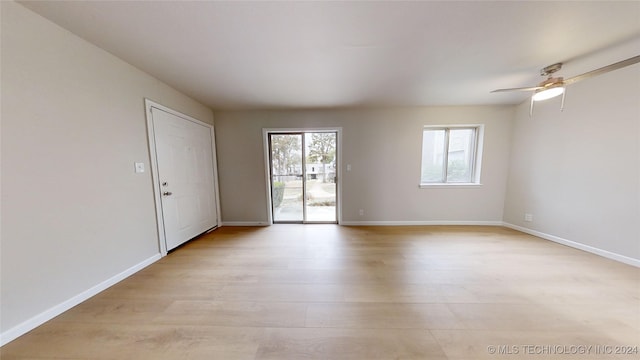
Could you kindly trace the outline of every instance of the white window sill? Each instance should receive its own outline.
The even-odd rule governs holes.
[[[420,183],[419,188],[424,189],[431,188],[429,189],[440,188],[478,188],[482,187],[482,183],[428,183],[426,184],[421,184]]]

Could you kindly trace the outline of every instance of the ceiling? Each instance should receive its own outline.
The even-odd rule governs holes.
[[[506,2],[469,1],[381,2],[300,2],[290,1],[230,2],[220,1],[198,2],[176,1],[165,2],[93,1],[27,1],[23,5],[96,45],[215,109],[263,109],[501,104],[515,104],[527,99],[527,93],[490,93],[492,89],[535,85],[542,80],[538,69],[555,62],[566,62],[560,76],[569,77],[640,54],[640,1]]]

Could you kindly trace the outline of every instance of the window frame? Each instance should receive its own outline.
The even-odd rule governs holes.
[[[457,124],[453,125],[424,125],[422,129],[422,141],[420,163],[420,179],[419,188],[448,187],[454,187],[458,188],[465,187],[478,187],[482,185],[480,181],[484,133],[484,124]],[[471,182],[447,182],[450,131],[460,129],[474,129],[474,134],[472,147],[470,170],[471,172]],[[422,177],[424,149],[424,138],[426,130],[445,130],[443,145],[443,165],[442,180],[435,182],[423,182]]]

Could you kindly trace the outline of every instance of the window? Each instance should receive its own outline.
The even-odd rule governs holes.
[[[422,157],[421,186],[444,184],[479,184],[482,135],[483,126],[479,125],[471,125],[467,126],[426,126],[423,130]]]

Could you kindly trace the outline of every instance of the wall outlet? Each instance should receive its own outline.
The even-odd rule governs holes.
[[[359,215],[362,216],[364,215],[364,210],[362,209],[359,210]]]
[[[533,215],[529,213],[525,213],[524,217],[524,221],[528,222],[532,222],[533,220]]]

